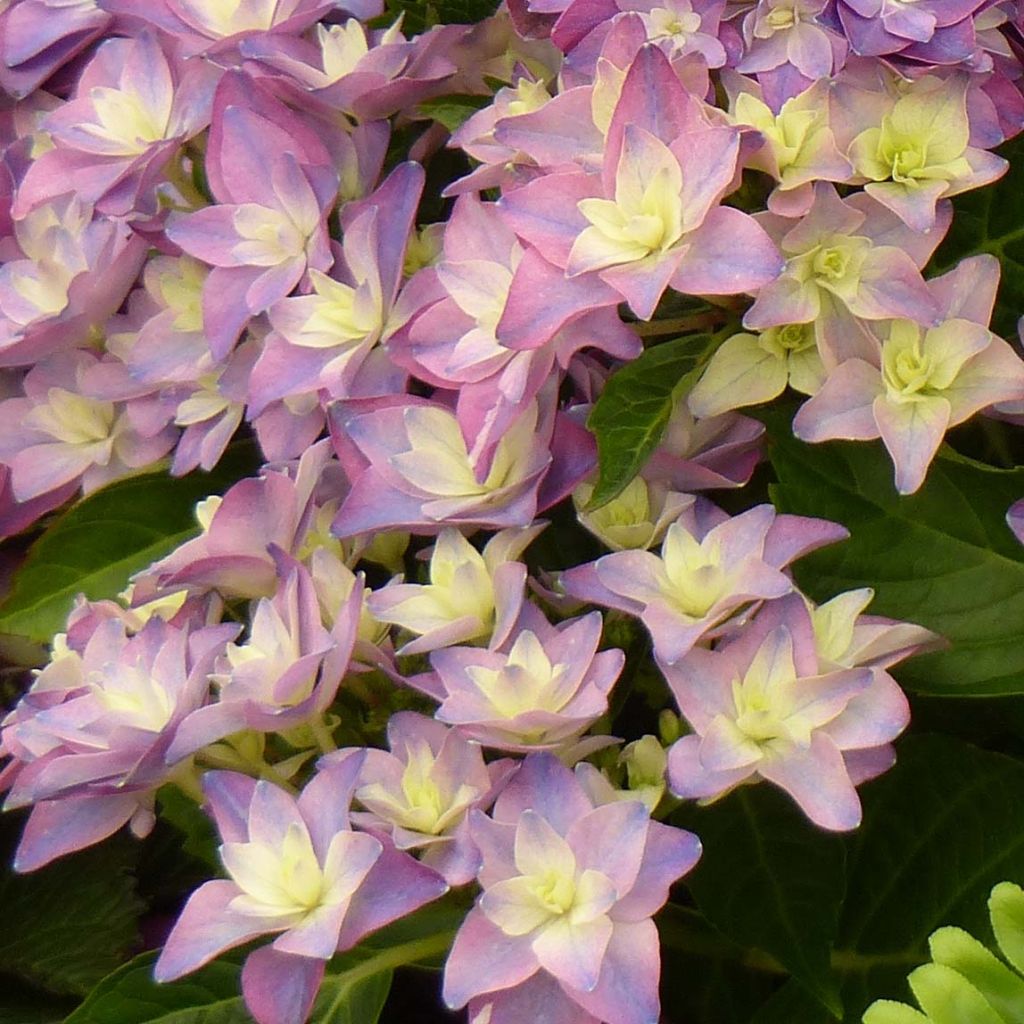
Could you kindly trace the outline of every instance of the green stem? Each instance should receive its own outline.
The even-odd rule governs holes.
[[[237,752],[225,753],[207,748],[197,753],[196,760],[207,767],[238,771],[271,781],[292,794],[297,795],[299,791],[296,787],[276,770],[274,766],[261,759],[250,759]]]
[[[841,972],[864,972],[881,966],[913,968],[927,961],[928,955],[924,952],[903,951],[886,954],[881,953],[869,954],[861,954],[854,950],[833,950],[831,956],[831,964],[834,969]]]
[[[634,331],[641,337],[650,337],[668,334],[681,334],[691,330],[698,330],[721,323],[729,315],[722,312],[716,312],[712,311],[688,316],[645,323],[637,323],[631,324]]]
[[[380,952],[361,963],[333,977],[339,990],[323,1019],[332,1020],[340,1011],[343,1001],[347,996],[352,986],[376,974],[402,966],[412,964],[446,952],[450,947],[455,935],[455,931],[445,931],[421,939],[413,940]]]
[[[177,190],[188,206],[178,209],[193,210],[206,206],[208,202],[196,186],[190,176],[186,174],[181,163],[182,154],[178,153],[171,160],[165,168],[164,172],[168,180]]]
[[[177,767],[168,780],[175,785],[187,796],[201,806],[206,799],[199,781],[199,774],[194,763],[194,759],[190,758]]]
[[[310,728],[313,736],[322,753],[327,754],[337,750],[337,746],[332,733],[324,721],[323,717],[317,717],[309,721]]]
[[[772,974],[788,974],[787,970],[773,957],[756,949],[750,949],[737,945],[713,928],[697,910],[668,903],[658,916],[657,921],[662,943],[666,948],[685,953],[734,962],[751,969]],[[861,973],[880,967],[914,968],[927,960],[927,953],[919,950],[904,950],[887,953],[861,953],[854,950],[833,950],[830,959],[832,969],[840,973]]]
[[[769,955],[756,950],[740,947],[713,929],[697,911],[669,903],[658,916],[657,922],[662,942],[665,947],[679,952],[732,961],[752,969],[772,974],[784,975],[789,974],[779,962]]]

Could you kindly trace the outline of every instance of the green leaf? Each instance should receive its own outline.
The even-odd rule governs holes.
[[[795,980],[791,980],[784,985],[767,1000],[750,1020],[750,1024],[832,1024],[835,1019],[833,1015],[826,1011],[818,1000]]]
[[[436,24],[475,24],[491,16],[496,11],[498,4],[497,0],[387,0],[387,9],[390,17],[382,22],[387,25],[398,16],[403,14],[403,30],[407,36],[419,33]]]
[[[869,611],[924,625],[949,640],[948,649],[910,660],[899,669],[900,680],[911,689],[932,695],[977,695],[1024,694],[1024,550],[1007,527],[1004,516],[1011,503],[1024,495],[1024,469],[998,470],[958,457],[940,456],[932,465],[925,485],[915,495],[902,497],[893,490],[891,462],[881,445],[849,442],[809,445],[793,439],[787,415],[764,415],[771,431],[770,457],[779,481],[771,498],[782,511],[832,519],[850,528],[851,539],[807,556],[796,569],[797,581],[813,597],[820,600],[855,587],[872,586],[877,593]]]
[[[941,925],[955,925],[982,936],[989,932],[985,901],[994,885],[1005,879],[1024,879],[1024,763],[942,736],[911,736],[899,743],[897,766],[863,790],[864,824],[849,840],[847,895],[833,962],[844,978],[842,989],[847,1021],[858,1021],[866,1006],[877,997],[906,998],[907,971],[929,959],[927,939]]]
[[[158,984],[151,978],[157,952],[144,953],[102,980],[63,1024],[252,1024],[240,992],[240,956],[233,954],[171,984]],[[464,910],[443,900],[371,936],[357,948],[332,959],[307,1024],[375,1024],[387,997],[394,968],[407,964],[432,964],[447,953]]]
[[[465,95],[451,95],[421,102],[416,109],[419,113],[440,123],[451,132],[455,131],[476,112],[491,104],[493,96]]]
[[[674,823],[693,829],[701,838],[705,850],[696,869],[687,878],[687,884],[704,916],[735,943],[762,950],[775,958],[828,1008],[840,1011],[838,989],[830,967],[830,949],[837,932],[845,885],[843,839],[813,827],[787,796],[767,786],[742,787],[718,803],[702,808],[690,805],[674,816]]]
[[[237,964],[219,960],[174,983],[159,985],[152,979],[152,970],[158,954],[150,951],[135,958],[102,980],[81,1005],[66,1018],[65,1024],[204,1024],[251,1024],[251,1018],[246,1010],[240,994],[240,969]]]
[[[587,425],[597,440],[599,471],[598,481],[588,506],[591,510],[606,504],[617,496],[638,473],[660,440],[669,421],[675,402],[695,383],[708,337],[700,335],[681,338],[649,348],[637,359],[618,370],[608,381],[589,417]]]
[[[863,788],[864,822],[859,830],[847,837],[847,888],[831,963],[840,980],[844,1024],[859,1024],[865,1008],[877,998],[908,999],[907,974],[930,959],[928,937],[940,926],[953,925],[982,936],[989,933],[985,900],[993,886],[1004,879],[1024,879],[1024,763],[945,736],[910,736],[899,742],[896,767]],[[823,1024],[830,1016],[796,980],[788,982],[763,1005],[750,1024]]]
[[[778,985],[782,968],[776,963],[732,943],[713,927],[696,910],[669,903],[655,916],[661,942],[662,960],[661,995],[665,1021],[695,1022],[713,1022],[717,1024],[747,1024],[752,1014]]]
[[[158,791],[159,815],[161,819],[170,823],[182,839],[180,849],[205,865],[219,869],[221,862],[218,852],[219,838],[211,820],[195,801],[173,784],[167,784]]]
[[[176,480],[165,473],[149,473],[117,482],[84,499],[61,516],[31,547],[27,559],[17,573],[13,590],[0,607],[0,633],[15,634],[45,644],[63,627],[76,595],[82,593],[92,600],[113,597],[126,586],[130,575],[152,563],[199,531],[193,511],[198,500],[220,493],[254,468],[253,452],[247,444],[231,447],[213,473],[192,473]]]
[[[992,326],[995,331],[1010,339],[1017,334],[1017,320],[1024,306],[1024,139],[1018,136],[999,149],[998,153],[1011,162],[1006,175],[996,183],[964,193],[953,200],[954,216],[950,231],[932,259],[932,268],[939,273],[950,269],[964,257],[980,253],[991,253],[1000,259],[1002,275]]]
[[[58,997],[32,988],[14,978],[0,974],[0,1024],[59,1024],[78,1001],[74,998]]]
[[[84,994],[123,959],[137,941],[137,920],[140,909],[132,875],[136,848],[129,840],[118,839],[65,858],[38,871],[20,876],[7,868],[0,879],[0,969],[38,987],[60,994]],[[4,849],[3,864],[10,862],[10,850]]]
[[[385,969],[367,976],[357,977],[354,970],[338,975],[339,980],[333,985],[334,976],[328,976],[310,1016],[310,1024],[376,1024],[389,994],[393,978],[393,970]]]

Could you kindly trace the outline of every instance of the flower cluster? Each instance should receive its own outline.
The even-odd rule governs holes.
[[[78,496],[145,469],[211,470],[239,435],[254,435],[263,468],[198,505],[196,535],[137,573],[119,600],[79,600],[27,692],[0,725],[6,807],[31,807],[16,865],[27,872],[128,827],[142,837],[153,827],[158,790],[177,785],[215,819],[225,877],[205,882],[186,903],[155,968],[160,981],[180,977],[232,947],[273,936],[246,957],[244,998],[259,1024],[302,1024],[333,955],[458,886],[474,894],[445,966],[444,1001],[478,1024],[651,1024],[658,1019],[659,942],[652,918],[701,854],[698,837],[665,821],[683,799],[705,803],[760,780],[783,788],[816,826],[842,832],[860,824],[858,785],[888,769],[910,709],[888,668],[939,640],[926,629],[867,614],[868,588],[815,604],[796,587],[792,563],[847,536],[843,527],[748,501],[732,515],[704,493],[742,489],[760,462],[763,425],[738,411],[792,390],[804,397],[792,429],[803,441],[882,439],[901,495],[919,490],[947,430],[978,414],[1018,417],[1024,406],[1024,359],[989,328],[1001,269],[981,254],[924,276],[952,221],[951,197],[996,181],[1008,165],[991,150],[1024,128],[1024,71],[1014,5],[983,0],[512,0],[480,26],[439,25],[409,37],[371,0],[16,0],[0,5],[0,83],[11,98],[0,115],[0,536],[12,536]],[[611,378],[663,333],[692,338],[697,370],[677,387],[652,451],[610,500],[594,504],[603,477],[587,417]],[[618,718],[645,658],[657,666],[656,694],[638,717]],[[1024,503],[1007,520],[1024,541]]]

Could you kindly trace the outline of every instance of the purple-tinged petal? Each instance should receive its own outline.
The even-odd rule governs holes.
[[[700,839],[691,832],[652,821],[648,825],[647,839],[638,873],[630,892],[617,903],[612,914],[614,921],[639,922],[655,913],[667,900],[671,886],[694,867],[701,855],[702,849]]]
[[[248,838],[248,826],[249,810],[256,784],[252,777],[237,772],[223,771],[211,771],[204,774],[202,782],[207,801],[206,808],[213,817],[222,840],[228,842],[245,842]]]
[[[320,986],[325,970],[325,960],[292,955],[267,946],[252,952],[247,958],[242,970],[241,983],[246,1005],[258,1024],[302,1024],[308,1016]]]
[[[823,828],[835,831],[846,831],[857,827],[861,820],[861,808],[859,799],[847,772],[842,754],[830,737],[819,730],[813,734],[810,747],[805,750],[796,748],[782,756],[765,759],[759,767],[759,774],[788,792],[812,821]]]
[[[699,754],[700,740],[698,736],[690,735],[679,740],[668,750],[668,779],[670,790],[679,797],[693,799],[713,799],[723,795],[738,784],[751,777],[755,768],[744,768],[720,772],[711,772],[702,765]]]
[[[265,919],[239,914],[230,909],[230,904],[240,893],[238,886],[228,880],[214,880],[204,884],[191,895],[169,936],[154,968],[154,976],[157,981],[171,981],[200,967],[225,950],[239,945],[277,928]]]
[[[471,998],[487,992],[519,985],[540,970],[539,963],[531,948],[529,936],[507,936],[485,916],[482,910],[475,908],[468,914],[460,928],[446,963],[443,987],[443,997],[447,1006],[453,1009],[462,1008]]]
[[[943,439],[950,420],[951,407],[948,401],[942,397],[928,398],[918,402],[894,403],[879,395],[873,405],[873,414],[883,441],[894,462],[896,487],[900,494],[914,493],[923,483],[929,466]]]
[[[733,294],[756,291],[777,278],[783,268],[783,260],[775,244],[753,217],[730,207],[717,207],[709,212],[700,227],[684,237],[689,246],[671,281],[673,289],[690,294]]]
[[[592,991],[571,993],[577,1002],[600,1020],[614,1021],[618,1024],[653,1024],[661,1018],[658,991],[661,958],[657,929],[652,920],[633,922],[616,921],[612,935],[606,949],[597,984]]]
[[[851,359],[841,364],[831,372],[819,392],[802,405],[793,420],[792,428],[796,438],[813,443],[832,439],[869,440],[879,436],[879,428],[872,413],[872,404],[884,390],[879,369],[859,359]]]
[[[23,831],[14,860],[14,869],[19,872],[33,871],[64,855],[94,844],[110,836],[130,820],[139,807],[138,797],[129,793],[122,796],[112,794],[97,796],[73,796],[40,803],[33,808]]]
[[[387,845],[353,897],[337,944],[340,952],[355,946],[366,935],[440,897],[448,890],[448,885],[441,876],[431,869],[420,864],[410,856]]]

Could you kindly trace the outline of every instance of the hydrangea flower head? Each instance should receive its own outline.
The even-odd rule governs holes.
[[[351,948],[366,934],[436,898],[448,888],[440,876],[372,836],[351,830],[348,811],[359,763],[352,759],[324,766],[297,798],[271,783],[228,772],[209,772],[204,781],[210,810],[223,840],[219,853],[229,878],[207,882],[192,894],[166,942],[154,971],[158,981],[169,981],[195,970],[225,950],[267,934],[276,936],[271,943],[249,954],[243,967],[242,986],[248,1007],[260,1024],[302,1024],[311,1008],[328,960],[338,951]]]
[[[625,801],[595,806],[574,774],[551,755],[531,754],[499,797],[491,818],[474,812],[470,828],[484,858],[478,878],[484,892],[460,929],[445,968],[444,999],[454,1009],[469,1003],[470,1019],[506,1024],[537,1018],[540,1013],[575,1024],[649,1024],[658,1019],[659,954],[657,932],[650,918],[666,899],[669,885],[693,866],[700,854],[700,842],[690,833],[651,821],[641,801]]]
[[[826,829],[845,830],[858,826],[862,810],[853,785],[879,771],[874,752],[880,752],[884,768],[890,761],[890,743],[906,726],[909,716],[906,700],[892,679],[867,667],[849,669],[820,663],[810,613],[800,597],[771,603],[738,634],[713,651],[696,648],[677,663],[661,666],[683,714],[694,730],[671,747],[668,759],[669,785],[677,795],[705,800],[717,798],[741,783],[761,777],[788,791],[812,821]]]

